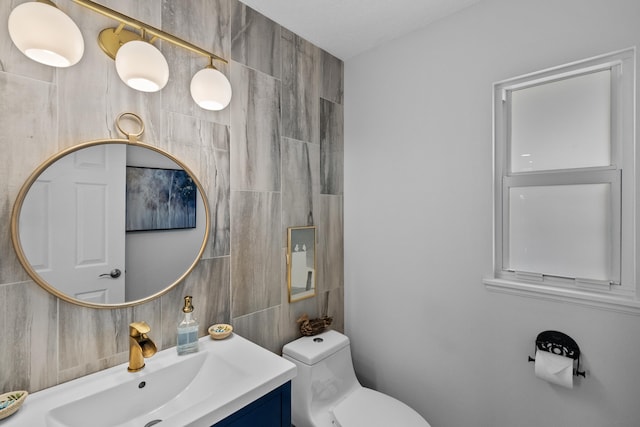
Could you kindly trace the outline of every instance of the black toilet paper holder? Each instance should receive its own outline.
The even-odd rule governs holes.
[[[576,342],[569,336],[561,332],[548,330],[540,333],[536,339],[536,349],[538,350],[550,352],[550,353],[574,359],[576,363],[576,368],[574,371],[574,376],[581,376],[586,378],[586,371],[580,371],[580,349]],[[535,362],[535,358],[528,356],[528,362]]]

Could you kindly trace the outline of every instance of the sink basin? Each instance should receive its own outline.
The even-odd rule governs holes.
[[[163,420],[194,403],[204,400],[214,392],[214,387],[203,388],[205,378],[214,380],[212,384],[221,384],[234,374],[229,373],[226,366],[217,373],[208,372],[212,365],[224,365],[224,360],[217,360],[213,363],[205,363],[206,360],[222,359],[211,353],[200,353],[173,365],[165,367],[153,372],[149,372],[141,378],[133,378],[117,386],[101,391],[51,410],[47,416],[50,426],[82,427],[87,425],[87,420],[91,420],[90,425],[94,427],[127,426],[143,426],[151,421]],[[196,378],[201,374],[203,378]]]
[[[226,340],[214,341],[207,336],[200,339],[200,352],[179,357],[174,348],[167,349],[146,360],[146,367],[141,371],[134,373],[127,372],[127,363],[56,386],[30,395],[18,412],[0,423],[0,427],[19,426],[42,427],[142,427],[156,425],[160,427],[209,426],[221,420],[293,378],[297,372],[294,364],[233,333]]]

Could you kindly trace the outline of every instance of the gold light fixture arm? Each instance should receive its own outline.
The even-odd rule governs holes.
[[[143,30],[154,38],[158,38],[188,50],[192,52],[225,63],[229,63],[225,59],[188,42],[154,27],[109,8],[89,0],[73,0],[74,2],[95,12],[120,22],[121,26],[124,24],[139,30]],[[107,30],[113,31],[111,28]]]

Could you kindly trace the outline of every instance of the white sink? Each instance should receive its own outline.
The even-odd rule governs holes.
[[[0,427],[26,426],[33,427],[144,427],[156,423],[157,427],[210,426],[292,379],[296,373],[296,365],[233,333],[228,339],[217,341],[211,340],[208,336],[200,339],[200,352],[178,357],[175,348],[167,349],[146,360],[146,366],[141,372],[128,373],[127,363],[50,388],[30,395],[17,413],[0,422]]]

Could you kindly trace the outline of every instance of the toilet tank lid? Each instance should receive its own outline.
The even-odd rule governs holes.
[[[343,348],[349,346],[349,338],[336,331],[330,330],[314,336],[305,336],[287,344],[283,348],[283,354],[293,359],[308,365],[312,365],[319,362]]]

